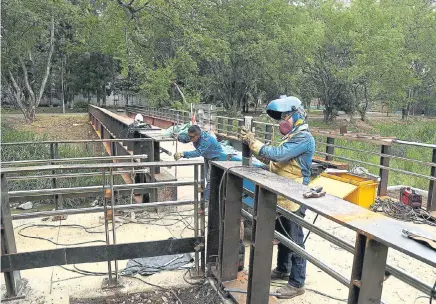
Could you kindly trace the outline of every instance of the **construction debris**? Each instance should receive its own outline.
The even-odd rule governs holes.
[[[123,296],[117,295],[117,296],[81,299],[70,298],[70,304],[146,304],[150,303],[157,304],[182,304],[202,304],[206,303],[213,304],[222,304],[223,302],[220,296],[217,292],[208,282],[197,286],[193,286],[189,288],[185,288],[168,290],[156,290],[140,293],[128,294]]]
[[[30,201],[27,202],[22,204],[15,208],[22,210],[29,210],[33,208],[33,203]]]
[[[408,222],[412,222],[416,224],[427,224],[431,226],[436,226],[436,222],[434,222],[432,217],[430,213],[420,208],[414,208],[411,206],[387,197],[382,198],[378,197],[375,202],[371,207],[370,210],[376,212],[382,212],[388,216],[399,220]]]

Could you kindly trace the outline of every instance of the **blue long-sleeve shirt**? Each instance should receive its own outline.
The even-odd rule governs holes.
[[[268,146],[263,146],[258,155],[274,162],[282,163],[289,162],[294,159],[300,167],[303,178],[303,183],[307,185],[309,183],[311,174],[311,166],[313,155],[315,151],[315,142],[313,137],[309,131],[301,131],[293,136],[281,145],[276,147]]]
[[[196,150],[192,151],[188,151],[184,152],[184,158],[193,158],[202,156],[206,159],[210,160],[219,158],[223,151],[221,146],[218,142],[216,138],[210,135],[206,131],[202,131],[199,138],[196,142],[192,142]],[[190,138],[188,134],[180,134],[177,139],[183,143],[190,143]]]

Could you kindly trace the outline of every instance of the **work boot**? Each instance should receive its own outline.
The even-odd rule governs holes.
[[[303,294],[305,293],[305,289],[303,288],[297,288],[288,284],[287,284],[276,291],[279,295],[275,296],[278,298],[281,299],[290,299]]]
[[[271,271],[271,279],[274,280],[288,280],[290,273],[286,273],[280,272],[275,269]]]

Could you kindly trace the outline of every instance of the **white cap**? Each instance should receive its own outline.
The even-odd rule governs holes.
[[[135,121],[141,122],[145,121],[143,119],[143,116],[140,114],[136,114],[135,119]]]

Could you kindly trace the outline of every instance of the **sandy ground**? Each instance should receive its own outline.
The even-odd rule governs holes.
[[[70,272],[59,267],[48,268],[21,271],[21,275],[28,280],[30,289],[25,300],[15,301],[15,303],[65,303],[67,296],[81,298],[112,295],[130,293],[147,290],[151,288],[141,282],[125,277],[122,282],[123,288],[115,290],[101,290],[102,276],[84,276]],[[299,297],[291,300],[281,301],[281,303],[342,303],[340,301],[316,294],[312,289],[340,299],[347,299],[348,289],[308,262],[307,270],[306,293]],[[142,224],[125,224],[116,229],[118,243],[122,243],[166,239],[170,237],[193,236],[192,230],[184,229],[186,225],[180,222],[168,227]],[[337,247],[312,233],[306,244],[307,250],[328,265],[346,277],[350,277],[353,256],[347,252]],[[57,242],[71,243],[94,240],[104,240],[104,234],[89,234],[82,230],[66,228],[34,228],[26,230],[27,234],[48,237]],[[433,284],[436,277],[436,269],[426,265],[394,250],[389,250],[388,263],[410,273],[414,276],[429,284]],[[383,300],[388,303],[412,303],[419,304],[428,303],[428,299],[416,299],[423,294],[392,276],[385,284],[383,294]],[[19,252],[57,248],[47,241],[25,238],[17,234],[22,225],[42,223],[40,219],[14,221],[16,242]],[[144,279],[156,285],[182,287],[187,285],[182,278],[185,271],[160,272]],[[354,244],[355,233],[350,230],[323,218],[318,218],[316,225],[350,243]],[[78,224],[86,226],[95,226],[101,224],[100,218],[102,214],[82,215],[70,216],[61,224]],[[107,271],[107,262],[76,265],[81,269],[103,272]],[[177,171],[178,178],[182,180],[193,179],[193,167],[179,167]],[[193,187],[179,187],[178,192],[178,199],[193,199]],[[191,144],[183,144],[177,143],[178,151],[192,150]],[[158,214],[164,218],[156,222],[169,224],[174,222],[169,219],[170,215]],[[174,152],[177,144],[169,143],[164,143],[163,147]],[[435,234],[436,228],[419,226]],[[246,248],[246,254],[245,267],[248,268],[248,260],[249,248]],[[128,261],[119,261],[119,269],[123,269]],[[314,213],[308,212],[307,220],[313,221]],[[276,253],[276,245],[274,248],[273,267],[275,267]],[[278,289],[276,281],[271,287],[271,291]],[[162,154],[163,160],[171,160],[170,156]],[[181,211],[193,208],[192,207],[179,207]],[[103,231],[103,226],[94,230]],[[4,289],[4,281],[2,276],[1,282]],[[158,215],[150,213],[150,218]],[[49,223],[58,226],[59,222]],[[169,170],[174,174],[175,168]],[[250,243],[246,239],[246,247]],[[72,270],[72,265],[66,267]]]

